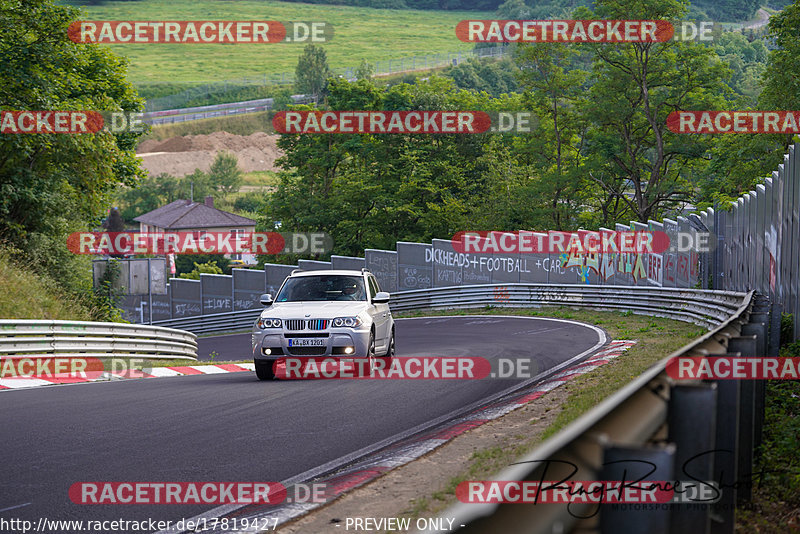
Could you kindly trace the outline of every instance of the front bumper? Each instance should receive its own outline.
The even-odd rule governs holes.
[[[367,358],[370,329],[361,327],[361,329],[341,328],[332,328],[324,332],[288,332],[281,329],[256,329],[252,335],[252,343],[253,359],[263,361],[273,361],[280,358],[293,357],[330,357],[353,358]],[[323,339],[323,346],[289,346],[289,340],[301,338]],[[350,353],[345,352],[346,347],[351,347],[354,351]],[[270,349],[270,354],[265,354],[265,349]]]

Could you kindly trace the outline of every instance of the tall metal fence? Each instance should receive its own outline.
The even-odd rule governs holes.
[[[726,213],[722,211],[707,218],[720,246],[715,258],[716,272],[714,272],[715,287],[739,291],[753,289],[768,297],[775,306],[780,306],[784,312],[794,315],[794,339],[800,339],[800,297],[798,293],[800,282],[800,146],[796,144],[790,147],[778,169],[754,190],[740,197]]]
[[[187,103],[199,99],[227,93],[239,89],[258,86],[287,86],[295,84],[295,72],[284,72],[237,79],[231,79],[213,83],[199,83],[176,94],[158,98],[149,99],[144,110],[148,112],[175,109],[185,107]],[[510,52],[511,48],[507,46],[496,46],[459,51],[454,51],[412,56],[394,59],[380,60],[371,64],[375,75],[380,76],[457,65],[471,58],[499,57]],[[350,80],[355,79],[358,66],[331,69],[335,76],[342,76]]]

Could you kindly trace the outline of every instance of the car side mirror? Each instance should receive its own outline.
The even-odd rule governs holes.
[[[271,306],[273,303],[273,299],[271,294],[262,294],[260,297],[260,303],[264,306]]]
[[[378,292],[373,299],[372,298],[374,304],[383,303],[388,303],[390,299],[390,294],[387,292]]]

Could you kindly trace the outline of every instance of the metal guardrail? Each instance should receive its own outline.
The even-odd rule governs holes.
[[[178,123],[209,118],[252,113],[271,110],[274,104],[274,98],[266,98],[257,100],[237,102],[187,108],[166,110],[144,113],[143,119],[145,123],[153,125]],[[307,95],[291,95],[293,104],[308,104],[314,102],[314,97]]]
[[[241,331],[251,328],[261,313],[262,308],[195,316],[153,322],[154,325],[171,328],[178,328],[190,331],[199,335],[223,332]]]
[[[134,357],[140,359],[162,359],[197,360],[197,336],[191,332],[156,326],[103,322],[46,320],[13,320],[0,320],[0,358],[91,357],[100,358],[123,357]]]
[[[722,355],[737,356],[776,355],[778,347],[768,346],[768,302],[757,302],[753,292],[741,293],[676,290],[672,297],[681,297],[695,309],[690,315],[709,313],[714,305],[721,306],[716,325],[712,330],[668,356],[537,448],[494,476],[491,480],[537,481],[637,480],[642,474],[640,461],[655,471],[646,480],[689,480],[684,466],[691,462],[692,478],[719,482],[722,489],[720,502],[706,507],[682,504],[663,507],[598,505],[594,504],[458,504],[440,514],[468,533],[487,532],[566,533],[571,532],[684,534],[689,533],[734,532],[735,505],[750,499],[750,488],[740,483],[752,475],[754,449],[759,445],[763,420],[764,382],[727,380],[718,382],[687,381],[677,384],[664,370],[671,357]],[[627,298],[618,287],[620,304]],[[652,306],[653,312],[664,303]]]
[[[713,327],[728,319],[741,304],[742,293],[701,290],[636,286],[595,286],[572,284],[565,285],[516,283],[518,284],[461,286],[405,291],[394,294],[390,303],[393,311],[403,311],[425,308],[436,309],[459,308],[471,308],[488,306],[521,307],[554,305],[617,311],[629,311],[634,313],[675,319],[700,325],[708,328]]]
[[[563,285],[515,283],[517,284],[460,286],[406,291],[393,293],[390,306],[393,311],[406,311],[420,309],[474,308],[489,306],[507,307],[562,306],[585,307],[604,310],[629,311],[635,313],[676,319],[710,328],[726,320],[741,303],[741,293],[702,290],[637,286],[593,286],[573,284]],[[154,325],[188,330],[197,334],[244,330],[251,328],[261,312],[261,308],[156,321]]]

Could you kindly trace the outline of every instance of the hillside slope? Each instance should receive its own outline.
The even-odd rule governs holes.
[[[49,319],[72,320],[92,320],[92,315],[90,310],[71,296],[66,295],[53,281],[27,271],[11,261],[10,254],[7,250],[0,249],[0,319]]]

